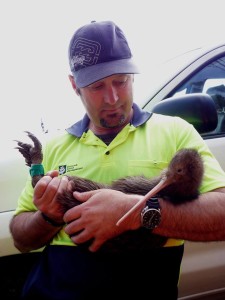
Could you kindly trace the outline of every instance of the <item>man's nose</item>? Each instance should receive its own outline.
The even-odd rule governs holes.
[[[117,91],[117,89],[115,87],[111,86],[109,86],[105,91],[104,97],[104,101],[107,103],[111,104],[112,105],[116,103],[118,101],[119,97]]]

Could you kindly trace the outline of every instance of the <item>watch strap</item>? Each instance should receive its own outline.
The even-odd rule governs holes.
[[[149,209],[150,208],[160,209],[160,207],[159,203],[158,198],[154,197],[151,198],[146,201],[146,207],[147,205]]]

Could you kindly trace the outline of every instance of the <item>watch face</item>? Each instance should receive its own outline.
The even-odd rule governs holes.
[[[144,211],[142,215],[142,225],[147,228],[151,230],[152,230],[160,224],[161,218],[161,214],[159,209],[156,209],[152,208]]]

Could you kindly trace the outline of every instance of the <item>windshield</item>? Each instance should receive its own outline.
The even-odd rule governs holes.
[[[166,60],[162,57],[161,61],[157,61],[156,63],[148,63],[144,69],[142,69],[140,74],[135,75],[134,94],[134,98],[135,102],[141,105],[145,103],[147,99],[151,99],[154,95],[154,94],[160,90],[162,86],[176,74],[192,61],[193,59],[198,57],[202,50],[202,48],[197,48],[190,51],[181,54],[176,56],[177,57],[170,58]]]

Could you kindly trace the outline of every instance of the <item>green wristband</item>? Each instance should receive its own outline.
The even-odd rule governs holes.
[[[44,168],[42,164],[35,164],[33,165],[32,165],[30,169],[30,173],[31,177],[38,176],[42,175],[43,177],[44,173]]]

